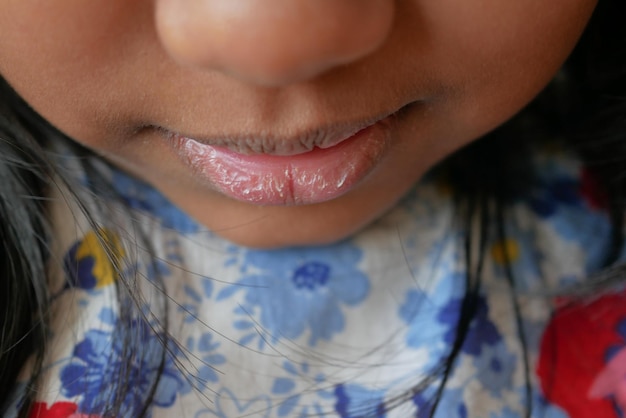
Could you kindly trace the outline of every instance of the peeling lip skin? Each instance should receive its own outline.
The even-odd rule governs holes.
[[[178,157],[193,173],[228,197],[256,205],[298,205],[319,203],[336,198],[346,193],[358,184],[373,170],[389,148],[394,119],[404,107],[396,112],[350,125],[324,130],[316,130],[301,136],[289,139],[275,139],[264,137],[245,136],[221,138],[192,138],[160,128],[164,132],[168,142]]]

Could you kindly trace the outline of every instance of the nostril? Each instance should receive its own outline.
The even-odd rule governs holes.
[[[290,83],[313,77],[338,65],[343,65],[372,53],[384,43],[393,24],[394,10],[394,0],[236,0],[157,0],[156,15],[157,32],[164,48],[175,59],[184,64],[220,71],[253,83],[272,85]]]

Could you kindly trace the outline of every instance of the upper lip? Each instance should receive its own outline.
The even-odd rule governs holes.
[[[321,127],[302,130],[298,134],[282,137],[266,133],[204,136],[181,133],[162,127],[154,127],[171,138],[181,138],[190,139],[205,145],[225,148],[241,154],[264,154],[282,156],[286,156],[306,153],[316,148],[329,148],[353,136],[360,131],[397,114],[410,105],[406,105],[393,111],[384,113],[371,117],[358,120],[354,122],[337,123]]]

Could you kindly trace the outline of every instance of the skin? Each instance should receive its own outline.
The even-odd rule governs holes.
[[[573,48],[598,0],[139,0],[0,0],[0,74],[44,117],[69,136],[101,154],[115,164],[151,183],[188,213],[223,237],[246,246],[275,247],[329,243],[353,234],[388,210],[427,170],[450,153],[503,123],[537,94],[553,76]],[[347,193],[329,202],[297,206],[259,206],[229,199],[196,175],[172,153],[159,127],[194,137],[269,135],[286,140],[319,127],[360,120],[394,111],[408,105],[396,118],[391,129],[392,147],[367,178]]]

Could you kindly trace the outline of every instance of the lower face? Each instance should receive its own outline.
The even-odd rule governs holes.
[[[411,1],[373,0],[392,13],[392,22],[381,41],[364,53],[317,71],[292,73],[273,71],[258,77],[209,61],[184,62],[167,41],[161,20],[177,0],[47,0],[0,0],[0,74],[45,118],[62,131],[125,170],[149,182],[198,221],[224,237],[242,245],[267,248],[330,243],[355,233],[392,207],[428,169],[454,151],[503,123],[537,94],[553,76],[576,43],[593,10],[596,0],[471,0]],[[196,43],[212,42],[212,36],[193,38]],[[254,28],[255,22],[248,14],[245,29]],[[271,53],[280,60],[280,41]],[[238,38],[230,40],[236,52]],[[191,3],[180,0],[181,9]]]

